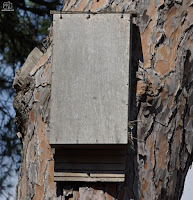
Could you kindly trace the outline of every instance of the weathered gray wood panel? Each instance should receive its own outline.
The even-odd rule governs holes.
[[[124,182],[124,177],[79,177],[77,176],[71,177],[65,176],[67,177],[63,176],[64,177],[58,176],[59,177],[55,176],[54,179],[54,181],[78,181],[93,182]]]
[[[51,123],[50,144],[127,144],[128,112],[128,96],[130,44],[130,14],[125,14],[122,19],[120,14],[101,14],[91,15],[89,19],[87,14],[54,14],[53,65],[52,83],[51,106]]]

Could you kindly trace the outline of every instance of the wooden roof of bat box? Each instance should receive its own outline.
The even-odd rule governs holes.
[[[92,178],[86,173],[90,170],[89,174],[100,169],[100,165],[105,165],[100,181],[109,181],[108,176],[104,172],[113,163],[117,163],[116,170],[120,172],[117,176],[116,180],[123,180],[124,168],[122,161],[125,154],[121,152],[121,160],[113,154],[113,148],[124,149],[128,141],[128,112],[129,90],[129,74],[130,52],[130,14],[113,13],[99,14],[101,13],[93,14],[78,13],[74,14],[67,13],[53,14],[53,49],[52,72],[51,109],[50,125],[51,129],[50,134],[50,143],[54,148],[60,147],[70,148],[69,153],[74,152],[74,161],[65,152],[59,148],[56,150],[55,159],[56,180],[78,180],[72,177],[70,173],[76,173],[77,176],[84,172],[79,180],[97,180],[95,172]],[[97,149],[102,149],[97,157],[90,155],[86,155],[84,151],[85,148],[93,149],[92,146],[96,149],[91,151],[95,156]],[[105,159],[102,154],[106,152],[109,154],[109,163],[103,163]],[[83,160],[88,157],[92,161],[90,164]],[[65,165],[58,164],[61,160],[65,160]],[[80,151],[83,151],[80,157],[76,157]],[[59,156],[61,152],[65,153],[64,157]],[[76,160],[76,165],[72,164]],[[111,172],[114,169],[109,168]],[[92,162],[95,163],[95,168]]]

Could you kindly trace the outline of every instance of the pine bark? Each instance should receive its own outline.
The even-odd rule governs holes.
[[[140,200],[158,199],[163,200],[168,199],[173,200],[180,199],[183,191],[185,177],[193,159],[193,62],[193,2],[189,0],[144,0],[110,1],[106,0],[92,1],[76,1],[66,0],[63,10],[80,11],[121,11],[136,10],[138,16],[133,18],[132,39],[131,89],[130,116],[130,121],[136,120],[131,132],[132,136],[128,145],[126,166],[126,179],[124,183],[87,183],[71,182],[59,184],[54,183],[54,162],[48,139],[50,127],[49,125],[50,107],[51,83],[52,53],[52,25],[50,28],[46,46],[40,50],[32,51],[26,64],[18,71],[14,84],[17,94],[13,103],[17,113],[15,120],[19,127],[23,142],[22,161],[18,183],[16,199],[79,199],[83,200],[90,199],[114,199],[127,200],[131,199]]]

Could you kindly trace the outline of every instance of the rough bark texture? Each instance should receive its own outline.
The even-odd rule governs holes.
[[[193,44],[193,0],[136,0],[132,1],[84,0],[77,1],[69,0],[64,2],[64,10],[95,11],[124,11],[136,9],[138,15],[134,21],[132,43],[131,96],[130,120],[137,120],[132,133],[134,137],[128,146],[126,169],[126,179],[124,183],[61,183],[56,186],[53,180],[54,164],[48,139],[49,131],[50,95],[52,47],[52,27],[50,27],[50,34],[47,39],[47,45],[36,57],[38,61],[33,68],[31,63],[24,64],[30,69],[20,70],[14,83],[17,94],[14,101],[14,105],[17,112],[16,120],[21,132],[23,143],[22,161],[16,199],[54,199],[61,195],[67,199],[79,199],[83,200],[90,199],[118,199],[122,200],[137,199],[168,199],[173,200],[180,199],[183,189],[185,177],[193,159]]]

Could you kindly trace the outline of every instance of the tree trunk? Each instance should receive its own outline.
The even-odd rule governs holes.
[[[130,121],[136,120],[128,146],[126,164],[126,179],[124,183],[98,183],[76,182],[54,183],[54,162],[49,143],[49,128],[52,56],[52,25],[50,28],[46,46],[42,50],[34,49],[29,56],[25,64],[17,73],[14,84],[17,94],[14,101],[14,105],[17,114],[15,120],[20,129],[20,134],[23,142],[22,161],[16,195],[16,199],[79,199],[83,200],[90,199],[114,199],[127,200],[131,199],[142,200],[168,199],[173,200],[180,199],[183,191],[185,177],[193,159],[193,83],[193,4],[191,0],[164,0],[103,1],[73,1],[69,0],[64,2],[63,10],[80,11],[120,11],[137,10],[137,17],[133,17],[132,38],[131,90],[130,115]]]

